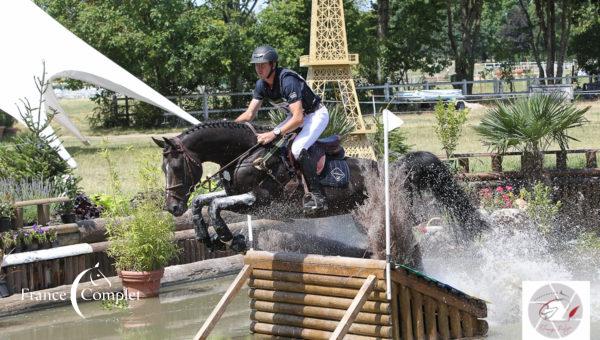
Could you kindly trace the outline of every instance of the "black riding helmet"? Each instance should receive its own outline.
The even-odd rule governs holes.
[[[263,45],[258,47],[253,51],[252,56],[250,63],[253,64],[259,63],[274,62],[278,62],[278,55],[276,51],[273,47],[267,45]]]

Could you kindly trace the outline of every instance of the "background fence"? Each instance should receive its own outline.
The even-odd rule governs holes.
[[[460,100],[471,102],[482,102],[509,99],[529,95],[534,87],[548,83],[571,87],[575,98],[591,99],[600,96],[600,76],[593,76],[571,76],[556,78],[542,78],[526,77],[508,80],[498,79],[450,82],[451,81],[395,84],[388,83],[375,86],[356,86],[357,93],[363,114],[371,114],[379,111],[384,107],[388,107],[394,111],[411,112],[428,111],[436,100],[426,99],[408,101],[400,95],[409,91],[432,90],[445,90],[452,89],[459,90]],[[204,92],[185,95],[167,97],[189,113],[201,120],[218,119],[226,118],[231,120],[244,111],[252,98],[252,92]],[[130,114],[129,109],[134,102],[131,98],[114,96],[113,100],[115,113],[124,116],[128,119]],[[168,112],[164,112],[165,123],[174,124],[182,122],[180,118]],[[334,89],[328,88],[326,92],[326,105],[343,104],[340,99],[327,95]],[[263,106],[260,111],[267,111],[275,108],[269,106]]]

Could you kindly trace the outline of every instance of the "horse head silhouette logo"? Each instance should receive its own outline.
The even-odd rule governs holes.
[[[110,281],[99,269],[99,262],[93,267],[85,270],[79,273],[72,284],[70,292],[70,297],[71,303],[76,313],[81,317],[85,319],[85,316],[81,312],[78,306],[77,297],[77,292],[79,284],[82,278],[87,274],[89,274],[89,280],[93,286],[100,286],[95,280],[104,280],[110,288],[112,285]],[[83,296],[83,291],[81,295]]]

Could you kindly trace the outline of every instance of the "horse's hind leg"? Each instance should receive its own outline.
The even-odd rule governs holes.
[[[257,200],[253,192],[244,194],[219,198],[214,199],[210,204],[209,209],[209,214],[210,220],[218,235],[218,238],[222,243],[230,245],[231,249],[238,252],[243,252],[246,248],[245,239],[243,235],[238,235],[234,238],[230,230],[220,215],[221,210],[237,205],[243,205],[250,206]]]
[[[196,239],[210,247],[211,244],[211,239],[208,230],[208,225],[204,219],[202,215],[202,210],[204,206],[208,204],[216,198],[225,197],[227,192],[223,191],[214,192],[206,194],[199,195],[193,199],[192,209],[193,217],[193,222],[195,227]]]

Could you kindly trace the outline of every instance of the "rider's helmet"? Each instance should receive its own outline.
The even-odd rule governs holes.
[[[253,64],[259,63],[274,62],[278,62],[278,55],[276,51],[273,47],[267,45],[263,45],[258,47],[253,51],[252,56],[250,63]]]

